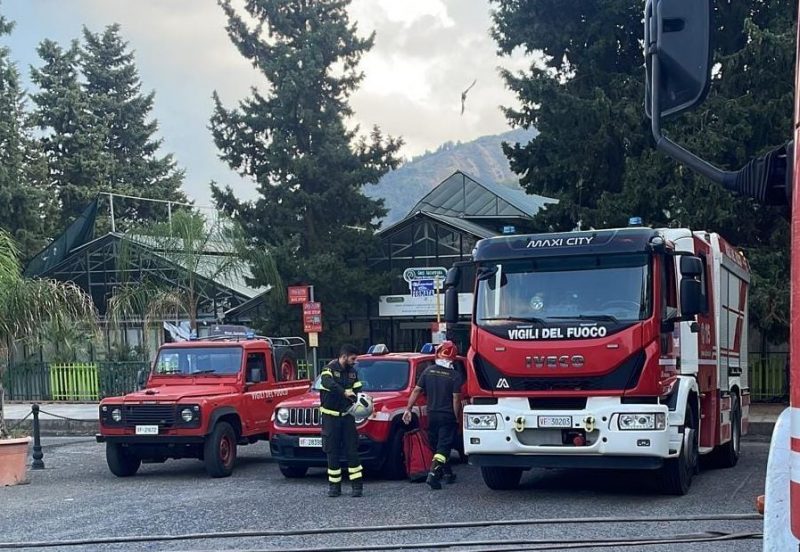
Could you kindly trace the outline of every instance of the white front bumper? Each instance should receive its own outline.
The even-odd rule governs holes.
[[[668,406],[658,404],[622,404],[619,397],[589,397],[584,410],[531,410],[527,398],[499,398],[497,405],[467,405],[464,410],[464,417],[475,414],[497,414],[497,430],[469,430],[464,423],[464,442],[466,455],[543,455],[566,456],[630,456],[664,458],[678,456],[682,439],[677,426],[670,426]],[[574,430],[586,430],[588,444],[581,446],[558,444],[560,430],[538,428],[539,416],[571,416]],[[617,417],[621,413],[664,413],[667,418],[667,428],[663,430],[619,430]],[[524,420],[523,432],[518,431],[520,418]]]

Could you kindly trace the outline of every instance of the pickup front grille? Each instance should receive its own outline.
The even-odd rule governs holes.
[[[321,426],[321,421],[319,408],[315,407],[313,408],[290,408],[288,425],[293,426]]]
[[[131,427],[138,425],[158,425],[162,427],[168,427],[174,425],[176,420],[176,407],[173,405],[126,405],[124,408],[124,421],[126,426]]]

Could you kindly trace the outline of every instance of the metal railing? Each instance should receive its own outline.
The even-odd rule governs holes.
[[[14,401],[96,401],[106,397],[125,394],[136,390],[136,377],[139,370],[150,368],[147,362],[102,362],[80,363],[55,363],[31,362],[12,364],[4,375],[4,385],[7,399]]]
[[[752,401],[763,402],[783,402],[788,400],[789,384],[787,364],[788,352],[775,352],[765,353],[751,352],[748,356],[748,362],[750,371],[749,378],[749,383]]]

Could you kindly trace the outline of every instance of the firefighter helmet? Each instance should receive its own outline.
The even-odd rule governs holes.
[[[436,359],[444,359],[452,361],[456,360],[458,353],[458,348],[452,341],[449,340],[442,342],[436,352]]]
[[[355,400],[348,410],[348,413],[354,416],[358,420],[362,420],[371,415],[374,409],[373,401],[372,397],[364,393],[358,393]]]

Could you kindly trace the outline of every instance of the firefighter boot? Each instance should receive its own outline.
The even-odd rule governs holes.
[[[442,478],[443,464],[436,459],[432,462],[430,471],[427,477],[426,482],[433,490],[438,490],[442,489],[441,480]]]
[[[329,487],[328,494],[329,497],[337,497],[341,495],[341,483],[329,483]]]
[[[456,478],[456,474],[454,474],[451,467],[449,463],[443,466],[443,479],[446,484],[451,484],[455,482]]]
[[[363,494],[363,479],[359,478],[352,481],[352,490],[351,497],[361,497]]]

